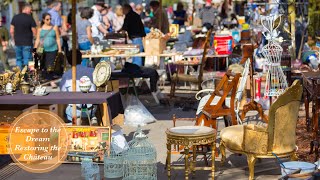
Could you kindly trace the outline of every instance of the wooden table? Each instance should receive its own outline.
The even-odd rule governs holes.
[[[320,91],[320,72],[303,72],[302,75],[303,80],[304,96],[305,107],[306,115],[306,119],[307,129],[310,130],[310,126],[312,125],[313,137],[313,139],[310,144],[311,145],[310,150],[310,154],[313,153],[313,149],[314,151],[316,156],[315,160],[318,160],[319,144],[319,137],[318,139],[319,133],[319,120],[318,122],[319,116],[319,111]],[[310,100],[312,103],[312,120],[310,119],[309,114],[309,104]]]
[[[211,55],[207,54],[206,58],[208,59],[209,58],[216,58],[214,59],[225,58],[226,60],[226,70],[228,69],[229,63],[229,56],[231,55],[219,55],[215,54]],[[185,55],[182,57],[189,58],[202,58],[202,55]],[[215,62],[215,66],[217,72],[219,65],[219,61],[217,60]]]
[[[109,114],[108,100],[114,96],[119,94],[118,93],[110,92],[104,93],[106,92],[92,92],[88,93],[76,92],[51,92],[45,96],[34,96],[31,94],[22,94],[19,90],[16,94],[10,95],[6,95],[0,96],[0,103],[3,107],[3,105],[24,105],[47,104],[99,104],[102,109],[102,123],[101,125],[110,127],[110,119],[112,119]]]
[[[135,54],[112,54],[108,55],[104,54],[99,54],[95,55],[89,54],[82,55],[82,58],[87,58],[91,60],[93,59],[91,58],[102,58],[106,57],[111,58],[123,58],[140,57],[156,57],[158,62],[158,64],[157,65],[161,67],[162,65],[164,69],[164,64],[163,66],[159,60],[159,58],[164,57],[171,57],[174,62],[175,58],[175,57],[181,55],[177,53],[167,53],[151,55],[144,53],[139,53]]]

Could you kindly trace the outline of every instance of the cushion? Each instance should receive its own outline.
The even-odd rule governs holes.
[[[215,130],[209,127],[203,126],[181,126],[177,127],[171,128],[170,127],[169,132],[179,135],[205,135],[215,133]]]
[[[242,145],[243,141],[244,129],[243,125],[233,125],[235,126],[230,126],[225,128],[221,130],[220,134],[221,140],[225,143],[226,147],[232,150],[242,151],[243,150]]]
[[[211,96],[211,94],[209,94],[205,96],[201,98],[201,99],[198,106],[197,110],[196,115],[199,115],[203,109],[203,108]],[[219,101],[221,98],[220,96],[215,96],[213,100],[210,105],[216,105]]]

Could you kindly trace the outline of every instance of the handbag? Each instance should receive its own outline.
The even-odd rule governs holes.
[[[44,45],[43,47],[44,41],[47,36],[51,31],[53,28],[52,26],[51,28],[44,36],[42,40],[41,39],[38,48],[37,46],[37,51],[35,51],[39,54],[43,54],[44,50]]]

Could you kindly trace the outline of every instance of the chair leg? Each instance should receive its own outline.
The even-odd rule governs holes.
[[[170,180],[171,176],[171,144],[168,143],[167,146],[167,156],[166,163],[166,167],[165,167],[167,170],[168,179]]]
[[[256,157],[252,154],[247,154],[247,160],[249,168],[249,180],[253,180],[254,178],[254,168],[256,160]]]
[[[193,146],[193,151],[192,149],[193,153],[193,160],[192,164],[193,162],[192,167],[192,173],[193,179],[195,176],[195,172],[196,174],[195,170],[196,164],[196,158],[197,154],[196,156],[197,147],[195,146]]]
[[[238,124],[237,121],[235,111],[231,111],[231,119],[232,125],[237,125]]]
[[[172,83],[171,81],[171,85],[170,96],[173,97],[174,97],[175,91],[176,82],[174,80]]]
[[[184,148],[185,158],[185,180],[188,180],[189,178],[189,162],[188,164],[189,158],[189,148],[187,147]]]
[[[226,155],[224,142],[221,140],[220,144],[219,148],[220,146],[221,160],[221,165],[225,165],[224,164],[226,160]]]

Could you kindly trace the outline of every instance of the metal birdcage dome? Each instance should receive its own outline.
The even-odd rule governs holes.
[[[102,179],[100,177],[99,165],[95,163],[92,162],[92,159],[88,158],[84,158],[84,159],[81,163],[81,176],[84,177],[85,180],[98,180]]]
[[[111,144],[110,153],[109,157],[107,153],[106,153],[104,157],[104,177],[109,178],[119,178],[123,176],[123,154],[121,153],[117,153],[115,149],[113,144]]]
[[[138,127],[138,130],[134,133],[133,138],[128,144],[129,144],[129,148],[124,154],[124,173],[123,180],[156,180],[157,178],[157,164],[156,156],[157,156],[155,147],[147,140],[147,136],[143,133],[141,127]]]

